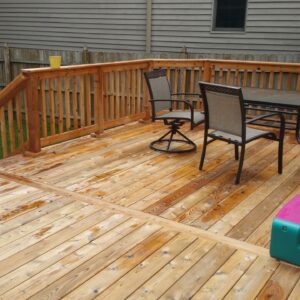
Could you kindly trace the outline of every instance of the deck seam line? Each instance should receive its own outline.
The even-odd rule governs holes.
[[[28,185],[43,191],[48,192],[55,193],[59,195],[69,197],[71,196],[74,200],[84,202],[93,205],[104,205],[114,211],[120,212],[135,218],[147,220],[149,222],[155,223],[180,232],[184,232],[190,234],[206,239],[222,243],[230,246],[239,250],[244,250],[261,256],[270,257],[268,249],[255,245],[211,232],[198,228],[166,219],[162,217],[139,211],[100,199],[89,196],[83,195],[61,188],[55,186],[51,186],[45,183],[22,176],[0,171],[0,178],[13,181],[23,185]]]

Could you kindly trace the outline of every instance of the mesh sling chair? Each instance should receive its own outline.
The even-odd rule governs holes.
[[[204,140],[199,169],[202,170],[204,162],[207,144],[215,140],[221,140],[233,144],[235,148],[235,159],[239,161],[239,165],[235,183],[239,185],[242,170],[245,153],[245,147],[247,143],[259,138],[266,138],[277,141],[279,142],[278,153],[278,173],[281,174],[282,170],[283,145],[285,126],[285,121],[284,116],[280,113],[273,113],[257,117],[247,121],[246,118],[246,112],[244,106],[244,102],[241,88],[231,87],[225,86],[223,85],[200,82],[200,88],[204,103],[205,119],[205,123]],[[273,132],[254,129],[246,125],[273,115],[278,115],[281,123],[279,137]],[[240,160],[239,157],[239,145],[241,147]]]
[[[204,121],[204,114],[200,112],[196,112],[189,101],[172,99],[172,96],[177,95],[196,95],[194,94],[172,94],[171,91],[169,82],[166,75],[166,70],[160,69],[155,71],[145,72],[144,74],[148,87],[150,95],[150,99],[152,110],[152,121],[163,120],[165,125],[169,126],[169,131],[157,140],[153,141],[150,145],[151,149],[164,152],[174,153],[178,153],[194,151],[197,145],[181,132],[179,130],[182,125],[186,122],[191,122],[191,129],[198,125]],[[173,103],[183,103],[190,110],[173,110]],[[172,142],[182,143],[186,146],[183,148],[170,148]],[[174,138],[177,133],[181,137],[180,139]],[[168,110],[168,113],[159,114],[160,112]]]

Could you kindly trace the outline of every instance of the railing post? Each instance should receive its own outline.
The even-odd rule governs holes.
[[[28,151],[32,153],[37,153],[41,151],[40,130],[39,111],[38,98],[37,79],[33,77],[30,77],[28,83],[27,82],[26,95],[27,104],[28,118]]]
[[[146,121],[150,120],[150,106],[149,97],[149,93],[145,79],[143,74],[143,101],[145,114],[144,121]],[[148,67],[143,71],[151,71],[153,68],[153,64],[151,60],[148,64]]]
[[[96,122],[98,128],[96,132],[95,133],[96,136],[99,136],[104,130],[104,115],[103,108],[104,110],[103,99],[103,72],[101,68],[99,68],[99,71],[95,74],[94,85],[94,98],[95,106],[94,104],[95,110],[95,124]]]
[[[209,60],[206,60],[204,63],[204,78],[203,78],[205,82],[210,82],[211,74],[211,64]]]

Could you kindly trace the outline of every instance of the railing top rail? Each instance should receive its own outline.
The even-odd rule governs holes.
[[[87,71],[85,70],[92,71],[102,67],[104,68],[107,67],[115,67],[119,66],[134,65],[144,63],[151,62],[151,60],[131,60],[129,61],[108,62],[104,63],[87,64],[77,65],[73,65],[63,66],[59,68],[55,69],[48,67],[40,68],[36,68],[22,69],[22,73],[25,74],[31,75],[36,74],[40,74],[52,72],[57,72],[62,73],[72,71]]]
[[[265,61],[256,61],[238,60],[231,60],[213,59],[209,59],[205,61],[207,61],[211,63],[215,63],[232,64],[242,65],[244,64],[253,65],[272,66],[277,65],[275,66],[281,65],[287,67],[300,67],[300,63],[293,63],[283,62]]]
[[[54,74],[58,76],[65,76],[72,75],[76,73],[81,74],[91,72],[96,72],[99,68],[103,68],[105,70],[109,68],[115,69],[138,64],[151,63],[159,65],[168,64],[181,65],[185,63],[192,64],[199,64],[207,62],[211,64],[220,64],[234,67],[251,66],[258,68],[273,67],[277,67],[279,66],[284,69],[291,68],[296,71],[300,70],[300,63],[273,62],[251,61],[232,60],[212,59],[142,59],[140,60],[121,61],[115,62],[111,62],[90,64],[76,65],[63,66],[57,69],[54,69],[49,67],[41,68],[37,68],[23,69],[22,72],[24,75],[33,76],[44,76],[48,74],[50,76],[54,76]]]
[[[0,92],[0,106],[4,105],[7,101],[9,101],[11,97],[15,96],[19,91],[25,87],[27,82],[29,78],[28,77],[21,73],[11,82],[2,90]]]

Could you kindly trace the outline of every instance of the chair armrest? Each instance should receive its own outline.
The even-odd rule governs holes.
[[[151,102],[169,102],[184,103],[192,110],[193,110],[193,108],[191,104],[186,100],[169,99],[156,99],[154,100],[148,100]]]
[[[285,118],[283,114],[284,113],[277,112],[279,113],[272,113],[260,116],[252,119],[248,121],[246,121],[246,124],[250,124],[258,120],[262,120],[268,117],[276,115],[279,116],[280,120],[280,127],[279,140],[282,140],[283,142],[285,130]]]
[[[201,95],[202,94],[194,93],[174,93],[170,94],[173,96],[178,95],[185,95],[194,96],[198,96],[200,99]]]
[[[272,113],[264,115],[259,116],[254,118],[247,121],[246,120],[246,124],[250,124],[258,120],[262,120],[268,117],[278,115],[280,118],[281,122],[284,122],[285,120],[284,115],[282,113],[278,112],[279,113]]]

